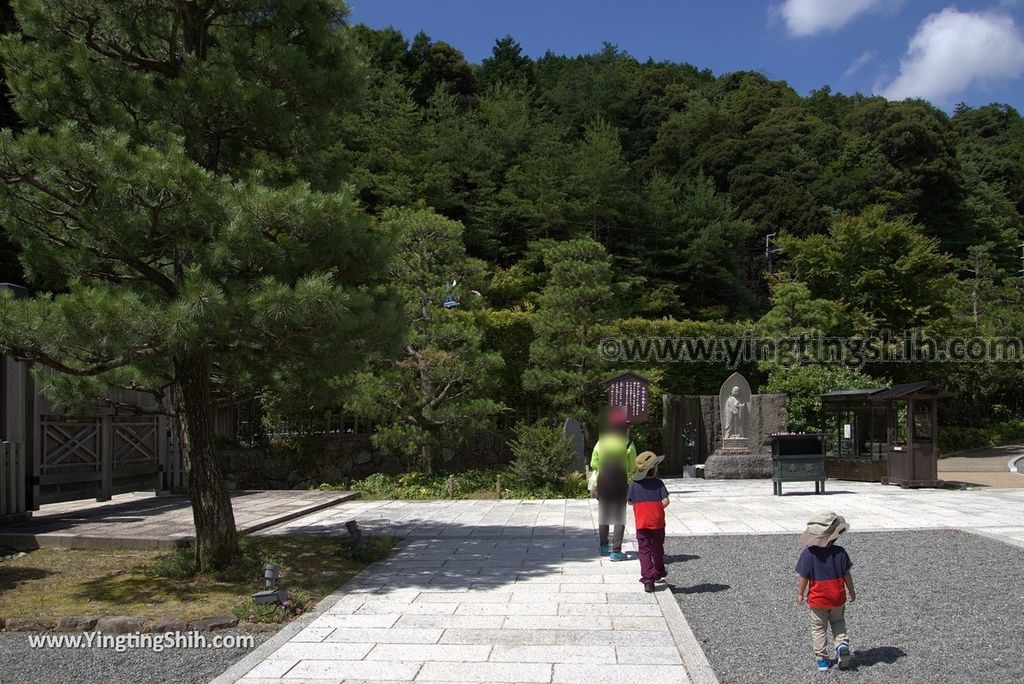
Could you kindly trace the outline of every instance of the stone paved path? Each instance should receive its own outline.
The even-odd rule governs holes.
[[[637,579],[637,561],[615,563],[595,557],[595,505],[590,501],[540,501],[352,502],[263,531],[259,534],[343,534],[345,520],[356,518],[363,527],[400,534],[406,538],[386,561],[375,564],[336,595],[327,611],[285,633],[220,680],[251,684],[287,681],[612,682],[708,681],[707,672],[692,668],[694,644],[681,637],[673,601],[658,600],[667,593],[645,594]],[[949,527],[971,529],[1024,544],[1024,490],[935,491],[908,490],[863,483],[829,482],[826,496],[800,494],[772,497],[770,482],[670,480],[669,535],[798,533],[811,513],[828,508],[842,513],[857,530],[919,529]],[[633,554],[631,535],[625,546]]]
[[[770,480],[718,481],[671,479],[666,481],[673,502],[667,510],[667,535],[797,533],[810,515],[824,508],[842,513],[857,530],[952,528],[979,529],[1011,535],[1024,533],[1024,490],[909,490],[869,483],[828,480],[825,495],[813,495],[813,483],[787,483],[784,497],[772,497]],[[260,534],[344,534],[344,521],[355,518],[363,528],[391,533],[404,538],[521,537],[549,537],[572,533],[592,533],[596,519],[596,503],[585,500],[377,501],[357,500],[333,510],[327,509],[266,530]]]
[[[192,541],[195,535],[191,509],[187,496],[157,496],[151,493],[119,494],[106,503],[89,500],[43,505],[29,520],[0,526],[0,546],[27,547],[125,548],[170,548]],[[252,532],[339,504],[354,497],[353,492],[326,492],[311,490],[275,490],[271,491],[238,491],[231,494],[236,525],[240,532]]]

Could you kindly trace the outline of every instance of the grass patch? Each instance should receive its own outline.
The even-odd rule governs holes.
[[[282,582],[293,595],[293,604],[274,611],[264,610],[252,616],[252,621],[279,622],[294,617],[330,593],[371,562],[383,556],[395,541],[388,538],[366,538],[366,547],[354,551],[341,539],[310,537],[243,537],[240,541],[243,553],[237,562],[223,572],[196,574],[194,556],[189,548],[174,551],[38,549],[18,559],[0,562],[0,618],[127,615],[147,619],[179,619],[187,622],[216,615],[233,614],[244,620],[250,619],[251,593],[263,588],[262,567],[269,561],[280,565]]]
[[[550,479],[547,484],[537,487],[518,487],[512,482],[507,468],[475,469],[453,474],[452,486],[455,499],[496,499],[496,477],[502,475],[502,499],[514,499],[586,498],[588,494],[585,477],[582,473],[569,473],[562,477]],[[449,499],[449,474],[427,474],[416,472],[410,472],[399,475],[378,473],[346,485],[322,484],[320,488],[327,491],[342,490],[354,490],[360,492],[363,498],[379,500],[428,500]]]

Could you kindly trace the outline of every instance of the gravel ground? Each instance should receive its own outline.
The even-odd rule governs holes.
[[[4,684],[106,684],[115,683],[152,684],[205,684],[253,649],[245,648],[171,649],[156,653],[145,650],[128,650],[119,654],[114,648],[46,649],[39,648],[29,649],[28,635],[24,633],[1,633],[0,638],[0,681]],[[252,633],[256,647],[271,636],[272,632]],[[215,635],[240,634],[234,630],[218,630]]]
[[[1024,681],[1024,663],[1019,652],[1024,639],[1024,549],[961,531],[930,531],[924,532],[846,533],[841,542],[851,556],[858,599],[847,607],[847,625],[857,666],[851,671],[817,672],[811,650],[808,608],[796,604],[795,564],[801,550],[798,536],[729,536],[673,538],[666,540],[669,584],[722,684],[797,684],[801,682],[1016,684]]]

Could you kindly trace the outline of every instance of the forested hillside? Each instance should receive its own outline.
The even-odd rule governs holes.
[[[755,71],[716,75],[698,65],[638,60],[610,45],[594,55],[526,57],[512,36],[497,40],[490,57],[475,65],[445,42],[357,25],[348,30],[362,57],[361,86],[338,95],[327,133],[291,156],[248,151],[244,161],[265,184],[309,183],[315,191],[352,191],[395,253],[388,279],[405,302],[407,340],[398,356],[379,356],[363,372],[322,382],[327,391],[304,399],[251,387],[272,414],[317,411],[325,401],[377,420],[379,446],[407,453],[427,452],[513,411],[556,418],[572,415],[592,418],[601,400],[597,380],[629,367],[651,376],[657,393],[715,392],[727,373],[726,362],[670,363],[608,358],[603,339],[817,335],[853,338],[918,329],[934,336],[1024,337],[1024,259],[1024,120],[1010,106],[957,107],[952,116],[924,101],[891,102],[879,97],[837,94],[825,87],[806,96]],[[1023,364],[992,361],[822,364],[813,352],[795,364],[749,360],[739,365],[761,391],[784,391],[796,398],[795,426],[814,427],[814,396],[829,389],[931,378],[958,395],[944,407],[945,423],[980,426],[1016,421],[1022,407]],[[15,263],[2,260],[7,280],[25,280]]]
[[[851,335],[919,328],[941,334],[1022,335],[1021,253],[1024,201],[1024,121],[1011,106],[958,107],[952,116],[923,101],[890,102],[880,97],[835,94],[826,87],[805,96],[754,71],[717,75],[688,64],[641,62],[609,45],[596,55],[526,57],[511,36],[496,41],[491,58],[470,65],[456,47],[420,34],[409,40],[395,31],[355,27],[370,65],[365,100],[356,112],[337,121],[338,136],[329,149],[339,179],[354,185],[366,207],[375,214],[390,206],[421,204],[463,224],[466,252],[480,261],[465,274],[487,309],[522,309],[542,318],[551,257],[548,241],[595,240],[607,251],[609,285],[618,292],[589,304],[594,325],[636,318],[662,321],[639,334],[672,334],[671,321],[741,322],[775,334],[806,332]],[[869,364],[866,369],[879,382],[930,377],[959,393],[955,421],[972,423],[1007,417],[1020,408],[1021,365],[1017,364]],[[671,391],[714,391],[718,373],[685,364],[658,370]],[[804,368],[815,388],[855,380],[851,372]],[[799,320],[806,309],[824,312],[813,321]],[[713,329],[693,323],[682,334]],[[766,380],[773,367],[762,364],[760,378]]]

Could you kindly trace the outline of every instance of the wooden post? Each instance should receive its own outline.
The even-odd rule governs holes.
[[[27,468],[30,481],[28,508],[34,511],[38,511],[40,507],[40,487],[39,480],[41,472],[41,424],[34,377],[31,372],[32,365],[26,362],[25,377],[26,429],[26,450]]]
[[[168,445],[168,431],[167,429],[168,421],[166,416],[162,415],[157,418],[156,430],[157,430],[156,442],[158,469],[159,469],[156,490],[157,494],[169,492],[170,488],[171,469],[168,456],[169,452]]]
[[[6,518],[8,510],[8,505],[7,501],[9,486],[8,479],[9,481],[8,456],[7,458],[9,444],[6,442],[0,442],[0,519]]]
[[[15,515],[20,515],[26,513],[26,491],[28,483],[26,475],[25,452],[23,445],[20,442],[12,443],[14,451],[16,482],[16,497],[14,509]]]
[[[498,499],[502,499],[502,477],[499,473],[496,478],[496,494]]]
[[[448,499],[455,499],[455,480],[454,475],[449,475],[448,480]]]
[[[97,501],[107,501],[112,498],[113,438],[112,421],[110,415],[103,415],[99,424],[100,433],[100,467],[101,471],[100,490],[97,497]]]
[[[906,476],[908,481],[917,479],[916,469],[915,465],[916,451],[915,446],[916,438],[914,420],[915,403],[913,399],[907,399],[907,463],[908,471]]]

